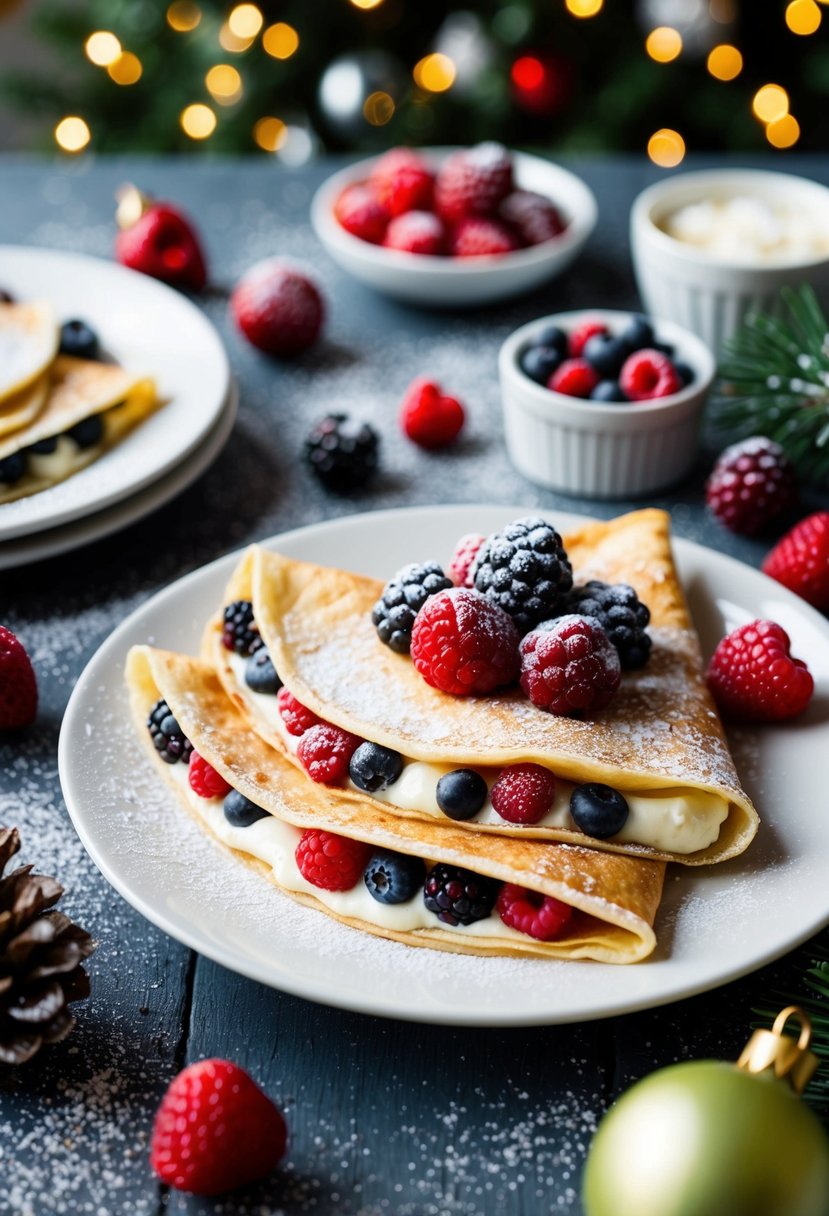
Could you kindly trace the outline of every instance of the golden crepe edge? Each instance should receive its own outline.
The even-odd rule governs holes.
[[[4,409],[10,401],[42,378],[48,371],[57,355],[60,339],[60,330],[52,304],[45,301],[36,301],[24,303],[2,301],[0,305],[0,332],[8,329],[24,331],[35,336],[30,340],[40,347],[39,353],[20,377],[5,388],[0,387],[0,412]]]

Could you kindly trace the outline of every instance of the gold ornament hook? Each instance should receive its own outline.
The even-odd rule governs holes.
[[[737,1062],[737,1068],[756,1075],[772,1070],[776,1078],[787,1080],[796,1094],[801,1094],[819,1065],[818,1057],[809,1050],[812,1036],[812,1025],[809,1017],[802,1008],[792,1005],[781,1010],[774,1021],[772,1030],[758,1030],[753,1033]],[[800,1023],[800,1033],[797,1041],[782,1032],[790,1018],[796,1018]]]

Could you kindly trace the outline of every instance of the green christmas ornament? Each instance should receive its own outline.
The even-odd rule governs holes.
[[[662,1069],[634,1085],[605,1116],[592,1143],[585,1168],[583,1192],[585,1216],[829,1216],[829,1142],[818,1119],[799,1097],[819,1063],[809,1048],[812,1025],[804,1012],[792,1005],[779,1013],[772,1030],[755,1031],[736,1065],[711,1060],[687,1062]],[[798,1017],[802,1029],[798,1041],[782,1033],[789,1017]]]

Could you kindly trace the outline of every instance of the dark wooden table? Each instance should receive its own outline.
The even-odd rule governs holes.
[[[503,446],[496,374],[496,348],[510,330],[533,317],[566,308],[637,304],[626,239],[629,208],[635,194],[658,175],[642,158],[576,164],[599,198],[601,220],[585,254],[565,277],[522,301],[474,313],[439,315],[391,304],[346,279],[319,248],[306,222],[310,195],[332,164],[288,171],[269,162],[0,161],[0,240],[111,255],[113,191],[125,178],[185,206],[197,219],[208,245],[216,284],[228,284],[258,258],[283,253],[312,265],[331,303],[325,342],[297,362],[282,367],[259,356],[232,331],[220,293],[205,301],[205,309],[224,334],[241,390],[241,410],[234,433],[217,463],[176,501],[121,533],[66,556],[0,574],[0,620],[20,635],[37,665],[42,705],[34,728],[0,742],[0,821],[21,826],[25,857],[66,884],[65,907],[100,943],[92,962],[93,993],[72,1036],[22,1069],[0,1073],[0,1213],[149,1216],[158,1211],[263,1216],[315,1212],[349,1216],[579,1213],[579,1176],[591,1134],[608,1101],[634,1079],[676,1058],[737,1055],[754,1006],[802,983],[803,953],[713,993],[654,1011],[580,1026],[490,1031],[399,1024],[316,1006],[249,981],[195,955],[154,928],[112,891],[84,853],[63,806],[56,765],[57,738],[67,698],[86,661],[119,620],[172,579],[248,541],[347,512],[423,503],[489,500],[610,516],[637,503],[597,504],[538,491],[511,469]],[[169,1079],[187,1062],[208,1055],[229,1056],[247,1068],[285,1110],[292,1136],[284,1171],[242,1195],[209,1202],[163,1192],[149,1170],[146,1150],[155,1107]],[[311,480],[297,456],[310,421],[334,408],[370,417],[383,434],[383,474],[370,492],[345,500],[330,497]],[[428,457],[397,432],[395,410],[411,377],[431,373],[468,404],[471,425],[456,452]],[[671,509],[676,532],[757,565],[767,546],[727,534],[704,513],[701,488],[710,453],[687,484],[655,503]],[[829,167],[823,159],[787,155],[756,162],[829,181]]]

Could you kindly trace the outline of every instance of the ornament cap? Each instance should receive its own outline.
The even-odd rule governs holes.
[[[818,1057],[809,1049],[812,1037],[812,1027],[810,1019],[803,1009],[793,1005],[785,1008],[778,1014],[770,1031],[762,1029],[754,1032],[737,1061],[737,1069],[753,1074],[760,1074],[770,1071],[779,1079],[787,1081],[796,1094],[801,1095],[819,1065]],[[782,1032],[790,1018],[796,1018],[800,1024],[800,1033],[797,1040]]]
[[[154,204],[154,200],[132,183],[126,183],[118,188],[115,195],[117,203],[116,214],[116,223],[120,229],[125,230],[132,227]]]

